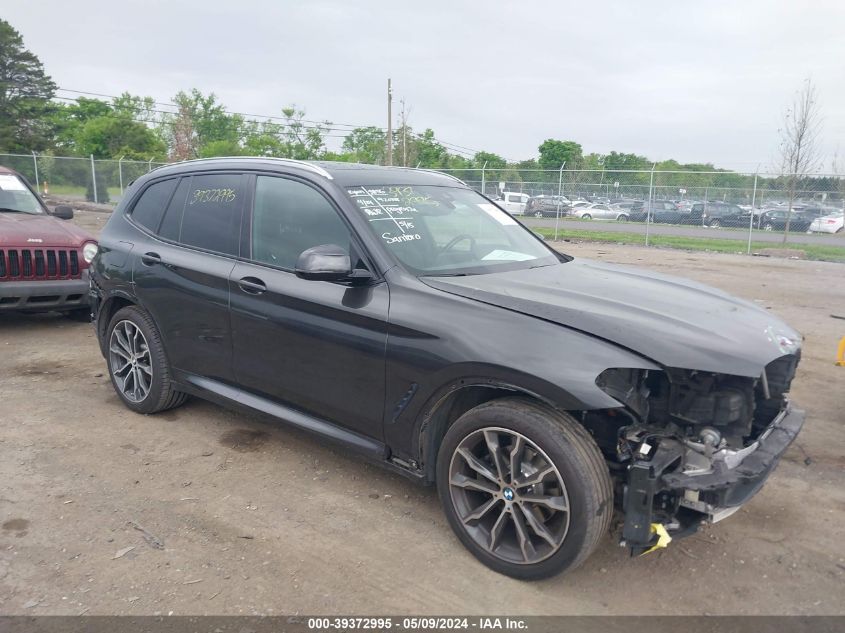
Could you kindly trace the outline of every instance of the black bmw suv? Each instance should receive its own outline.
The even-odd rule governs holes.
[[[423,170],[271,159],[226,158],[184,162],[155,170],[134,182],[103,231],[91,278],[96,331],[116,393],[130,410],[150,414],[181,405],[189,394],[268,415],[341,444],[422,483],[434,483],[451,526],[464,545],[482,562],[501,573],[526,579],[546,577],[580,565],[608,532],[615,501],[624,518],[620,539],[635,551],[646,551],[732,513],[758,490],[803,424],[804,413],[791,407],[787,395],[800,354],[801,336],[769,312],[708,287],[668,276],[569,257],[557,252],[495,204],[452,177]]]

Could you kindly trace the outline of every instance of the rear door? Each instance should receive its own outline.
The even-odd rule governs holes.
[[[326,194],[311,183],[290,177],[259,175],[255,179],[254,204],[244,223],[245,254],[231,273],[232,325],[236,382],[252,392],[371,437],[381,439],[384,405],[385,363],[389,294],[387,283],[376,281],[360,287],[344,283],[300,279],[293,270],[302,251],[317,245],[334,244],[349,250],[354,265],[367,267],[362,250],[336,205]]]
[[[169,361],[175,369],[226,381],[232,380],[231,331],[229,315],[229,278],[238,252],[241,217],[246,195],[245,176],[238,173],[225,172],[200,174],[182,177],[175,186],[161,218],[154,213],[144,220],[137,204],[129,218],[152,233],[133,248],[133,280],[138,300],[152,315],[162,334]],[[153,185],[142,194],[139,205],[148,193],[153,194]]]

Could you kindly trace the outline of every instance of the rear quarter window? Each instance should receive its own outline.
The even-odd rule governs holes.
[[[158,229],[165,210],[178,183],[178,178],[153,183],[143,192],[131,211],[130,216],[135,223],[155,233]]]

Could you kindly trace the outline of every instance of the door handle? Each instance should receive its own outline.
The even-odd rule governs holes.
[[[267,289],[266,284],[261,280],[255,277],[244,277],[239,280],[238,284],[242,291],[246,293],[256,295],[264,293]]]
[[[151,266],[162,262],[161,256],[156,253],[152,252],[148,252],[141,256],[141,260],[144,265]]]

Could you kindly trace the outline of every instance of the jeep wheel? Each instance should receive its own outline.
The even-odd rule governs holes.
[[[154,413],[182,405],[187,395],[174,389],[171,379],[169,367],[158,330],[149,314],[138,306],[128,306],[118,311],[111,320],[107,332],[108,348],[107,353],[109,373],[114,389],[127,407],[139,413]]]
[[[597,446],[584,428],[569,415],[526,399],[508,398],[483,404],[462,415],[446,433],[439,452],[437,464],[437,482],[440,499],[449,522],[458,537],[476,558],[495,571],[520,579],[531,580],[545,578],[576,567],[588,557],[608,529],[613,509],[613,492],[607,466]]]

